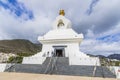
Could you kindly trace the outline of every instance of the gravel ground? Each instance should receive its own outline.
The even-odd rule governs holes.
[[[118,80],[114,78],[104,78],[92,77],[88,77],[74,76],[70,76],[56,75],[52,75],[38,74],[22,73],[19,73],[7,72],[4,72],[0,73],[0,80]]]

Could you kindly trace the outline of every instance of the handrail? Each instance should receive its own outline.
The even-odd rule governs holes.
[[[54,56],[52,65],[50,73],[51,75],[53,71],[56,67],[56,71],[57,69],[56,65],[57,59],[59,57],[55,57]]]
[[[51,57],[46,69],[44,72],[44,74],[46,74],[48,70],[48,68],[49,68],[52,61],[52,57]]]
[[[96,59],[96,63],[94,67],[93,73],[93,77],[95,77],[96,72],[97,68],[97,61]]]

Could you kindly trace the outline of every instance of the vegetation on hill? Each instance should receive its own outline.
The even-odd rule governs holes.
[[[100,58],[100,62],[102,66],[120,66],[120,61],[118,59],[118,61],[106,58]]]
[[[98,55],[86,54],[92,57],[99,57],[100,58],[100,62],[102,66],[120,66],[120,54],[112,54],[106,57],[107,56],[102,55]]]
[[[0,52],[8,54],[9,53],[17,54],[17,56],[11,56],[7,62],[10,63],[21,63],[23,58],[23,57],[28,56],[30,56],[36,54],[36,53],[41,51],[42,45],[40,44],[35,44],[29,41],[30,40],[19,39],[16,39],[12,40],[0,40]]]
[[[20,39],[17,39],[13,40],[1,40],[0,43],[0,52],[7,53],[12,53],[24,56],[26,56],[34,54],[40,51],[41,51],[41,45],[35,44],[29,41],[29,40]]]

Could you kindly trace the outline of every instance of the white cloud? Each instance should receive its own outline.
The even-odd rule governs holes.
[[[99,41],[92,39],[87,39],[83,41],[80,47],[80,51],[81,49],[84,53],[85,52],[89,54],[93,54],[98,55],[96,54],[108,55],[112,53],[116,53],[120,54],[120,49],[119,45],[120,47],[120,42],[116,42],[110,43]]]
[[[73,29],[75,29],[78,33],[83,32],[85,36],[85,40],[82,43],[81,47],[82,51],[88,52],[96,54],[97,50],[99,52],[104,51],[109,53],[109,51],[116,51],[120,52],[120,47],[119,49],[120,43],[120,42],[107,43],[105,42],[98,41],[95,39],[106,35],[110,35],[114,34],[119,33],[120,29],[120,5],[119,6],[120,0],[100,0],[94,8],[92,14],[88,16],[88,15],[85,14],[86,10],[88,9],[90,4],[92,0],[50,0],[52,1],[44,0],[17,0],[20,2],[24,3],[27,8],[33,11],[34,17],[34,19],[25,21],[22,18],[27,17],[23,15],[21,18],[18,18],[8,10],[6,10],[0,7],[0,39],[4,39],[21,38],[27,39],[31,40],[36,41],[38,35],[42,35],[52,28],[52,23],[57,15],[58,15],[59,9],[65,9],[66,15],[66,17],[72,21],[73,25]],[[1,0],[4,1],[6,0]]]
[[[8,35],[8,34],[4,32],[2,32],[4,31],[0,29],[0,40],[7,39],[13,39],[9,36]]]
[[[87,38],[94,38],[95,36],[92,30],[88,29],[87,34],[86,33]]]
[[[22,18],[18,18],[11,15],[13,13],[11,13],[7,10],[6,10],[3,8],[1,8],[0,17],[1,18],[0,21],[0,27],[1,33],[0,31],[0,36],[3,36],[4,33],[4,36],[6,35],[6,37],[5,37],[1,37],[0,39],[9,39],[9,37],[14,39],[15,38],[23,38],[33,40],[37,40],[37,39],[36,35],[37,36],[44,33],[50,29],[52,25],[51,23],[51,19],[50,19],[47,17],[43,15],[37,15],[35,19],[26,21],[22,20]],[[34,38],[36,39],[33,39]]]

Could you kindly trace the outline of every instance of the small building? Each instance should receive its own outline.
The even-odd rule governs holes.
[[[80,47],[79,47],[84,37],[82,33],[80,34],[79,34],[72,29],[72,24],[70,20],[65,17],[65,13],[64,10],[60,10],[58,18],[57,16],[55,20],[53,23],[53,29],[46,33],[45,35],[41,36],[38,37],[38,41],[43,44],[42,49],[42,51],[34,55],[29,57],[25,57],[23,58],[23,62],[21,63],[26,64],[43,64],[43,63],[46,59],[46,57],[68,57],[69,61],[69,65],[93,65],[100,66],[99,58],[97,57],[91,57],[80,51]]]

